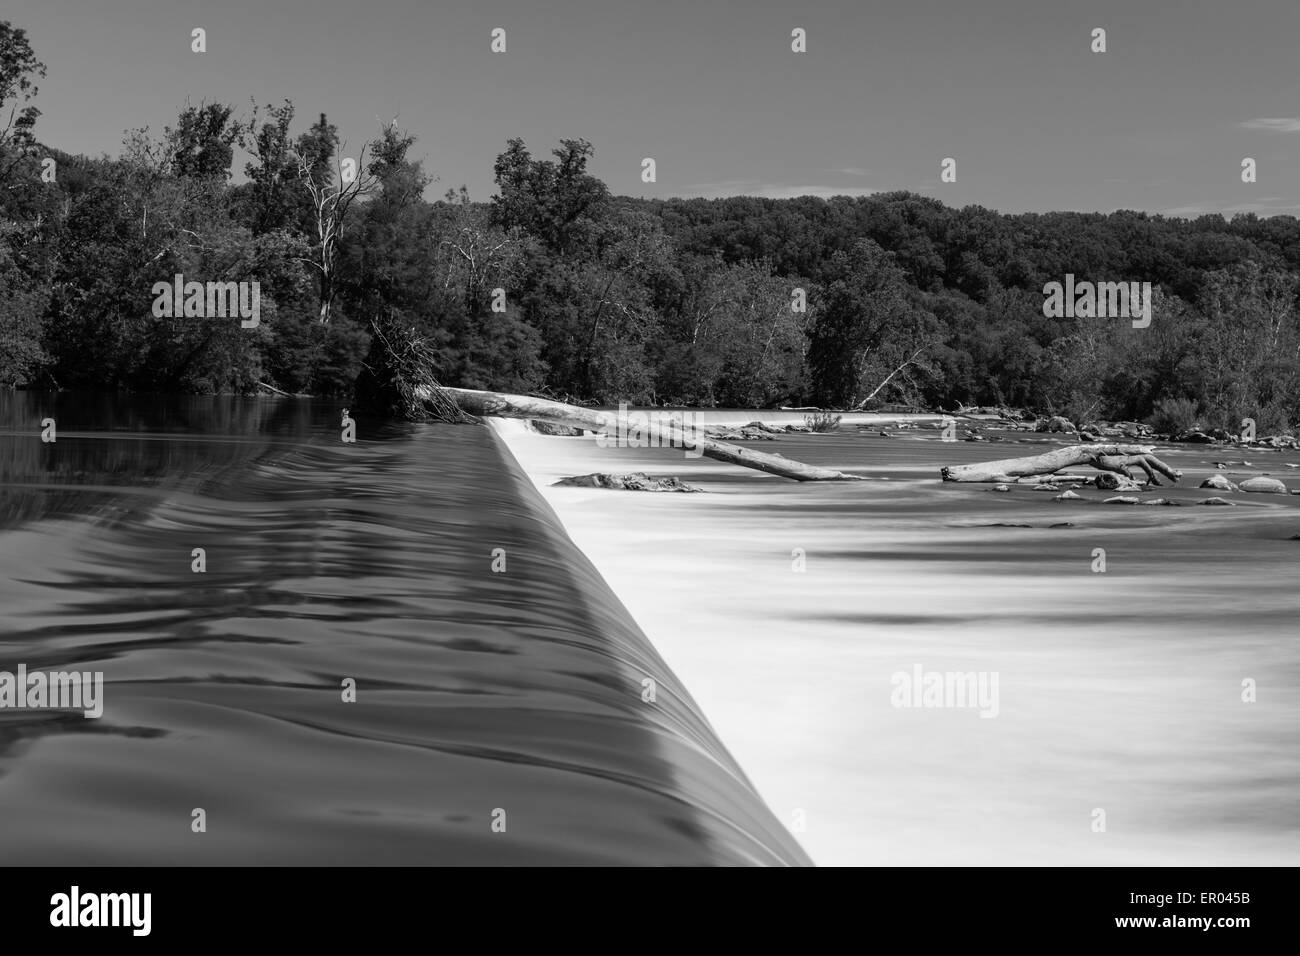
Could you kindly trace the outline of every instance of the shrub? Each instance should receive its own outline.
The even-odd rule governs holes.
[[[1146,422],[1158,433],[1176,434],[1190,430],[1197,425],[1198,407],[1194,400],[1182,398],[1165,398],[1156,402],[1152,413]]]
[[[805,424],[810,431],[820,433],[829,432],[837,430],[841,420],[841,415],[828,412],[818,412],[804,417]]]

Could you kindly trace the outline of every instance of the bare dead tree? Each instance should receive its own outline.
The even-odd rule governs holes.
[[[926,361],[921,359],[922,354],[934,344],[927,341],[914,350],[911,355],[885,377],[867,396],[854,406],[856,410],[862,409],[883,390],[897,377],[901,375],[908,385],[914,389],[917,384],[908,373],[909,369],[915,368],[927,377],[933,377],[937,371],[933,365]]]
[[[964,482],[1037,482],[1065,468],[1087,464],[1101,471],[1111,472],[1132,479],[1131,468],[1140,468],[1146,475],[1148,485],[1158,485],[1157,473],[1177,482],[1182,474],[1156,457],[1153,445],[1096,443],[1067,446],[1047,453],[1020,458],[945,467],[940,470],[943,481]]]
[[[468,196],[460,203],[454,233],[439,241],[436,248],[439,252],[446,251],[447,258],[442,282],[444,291],[450,291],[454,283],[461,285],[460,294],[465,305],[473,314],[482,307],[487,297],[487,285],[494,280],[503,283],[510,279],[517,265],[518,240],[509,234],[489,228],[468,213]],[[456,202],[454,194],[448,193],[448,201]]]
[[[755,451],[705,436],[699,429],[672,422],[658,423],[651,421],[641,427],[654,447],[696,449],[705,457],[799,481],[856,481],[871,480],[861,476],[796,461],[780,455]],[[618,427],[618,421],[609,413],[532,396],[439,386],[437,392],[439,401],[450,400],[461,411],[475,416],[517,418],[550,422],[606,434]],[[436,391],[418,383],[412,393],[421,400],[431,399]]]
[[[369,144],[363,146],[350,179],[344,176],[344,143],[335,151],[335,168],[330,179],[324,182],[318,181],[311,158],[297,153],[299,179],[310,194],[313,205],[317,238],[315,254],[311,259],[297,258],[316,269],[319,281],[319,322],[329,322],[335,293],[336,262],[340,242],[346,228],[350,210],[356,200],[372,193],[378,185],[378,178],[366,168],[365,157]]]

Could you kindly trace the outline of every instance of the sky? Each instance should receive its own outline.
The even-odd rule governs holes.
[[[125,129],[146,126],[159,133],[187,102],[229,102],[247,117],[253,103],[295,102],[298,132],[325,111],[347,142],[350,156],[390,118],[419,138],[413,153],[437,179],[431,197],[464,184],[477,201],[493,195],[492,162],[510,137],[522,137],[535,156],[547,155],[561,138],[587,138],[596,150],[590,169],[618,194],[648,197],[858,195],[906,188],[957,206],[977,204],[1005,212],[1136,209],[1186,217],[1210,212],[1300,215],[1300,3],[1295,0],[946,0],[688,0],[204,0],[4,0],[0,17],[23,29],[49,74],[40,84],[38,138],[66,152],[119,155]],[[1256,159],[1258,182],[1241,182],[1244,157]],[[941,162],[956,159],[956,182],[940,182]],[[1106,29],[1106,53],[1091,52],[1093,29]],[[207,33],[207,52],[191,52],[191,30]],[[806,30],[807,52],[791,51],[793,29]],[[493,28],[505,29],[506,52],[491,52]],[[655,159],[656,182],[640,178],[645,157]]]

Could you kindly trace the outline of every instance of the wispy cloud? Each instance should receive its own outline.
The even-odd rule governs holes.
[[[845,187],[815,184],[811,185],[800,185],[773,183],[765,183],[759,180],[729,180],[720,182],[695,184],[685,187],[690,194],[703,198],[720,198],[734,196],[751,196],[780,199],[810,196],[825,198],[842,195],[855,197],[872,195],[880,190],[862,187]]]
[[[862,177],[870,175],[870,170],[859,167],[844,167],[829,170],[829,171],[843,175]]]
[[[1160,211],[1164,215],[1173,217],[1188,218],[1211,214],[1229,216],[1239,213],[1254,213],[1261,216],[1276,215],[1296,215],[1300,210],[1300,201],[1286,199],[1282,197],[1264,197],[1257,201],[1241,203],[1207,202],[1168,208]]]
[[[1256,118],[1244,122],[1239,125],[1247,129],[1289,133],[1300,132],[1300,118]]]

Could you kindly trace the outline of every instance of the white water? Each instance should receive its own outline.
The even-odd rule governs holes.
[[[1120,508],[1051,502],[1045,493],[988,494],[986,486],[945,486],[934,478],[946,455],[1000,458],[1006,451],[847,437],[816,464],[871,468],[890,483],[795,484],[662,450],[598,449],[592,439],[541,437],[512,422],[498,432],[688,690],[768,803],[819,864],[1293,864],[1300,862],[1299,653],[1295,640],[1294,543],[1285,539],[1300,528],[1295,500],[1254,496],[1237,508]],[[926,670],[998,672],[1001,704],[995,720],[969,709],[902,709],[891,706],[891,675],[920,663]],[[549,486],[556,478],[598,471],[671,473],[708,488],[709,494],[642,494]],[[807,459],[817,445],[777,442],[754,447]],[[1241,702],[1242,678],[1259,682],[1258,703]],[[1091,571],[1093,548],[1108,549],[1107,573]],[[791,570],[795,547],[806,552],[806,571]],[[1106,832],[1092,831],[1096,809],[1106,811]],[[986,527],[996,521],[1032,523],[1032,528]],[[1205,495],[1184,480],[1189,503]]]

